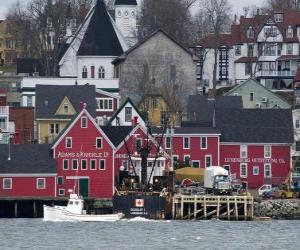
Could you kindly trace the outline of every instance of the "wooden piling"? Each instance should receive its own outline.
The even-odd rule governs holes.
[[[220,198],[218,195],[217,202],[217,219],[219,219],[220,215]]]
[[[14,206],[14,217],[17,218],[18,216],[18,203],[19,202],[15,201]]]
[[[207,219],[207,206],[206,201],[207,203],[206,198],[206,196],[202,197],[204,198],[204,218]]]
[[[37,210],[36,203],[37,202],[33,201],[33,217],[36,218],[37,216]]]
[[[229,196],[227,196],[227,219],[230,220],[230,207]]]
[[[234,200],[235,212],[235,217],[237,221],[238,219],[238,215],[239,217],[238,212],[238,207],[237,203],[237,199],[236,196]]]

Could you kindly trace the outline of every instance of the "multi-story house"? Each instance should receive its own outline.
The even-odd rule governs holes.
[[[283,10],[273,12],[266,14],[261,14],[258,12],[254,17],[247,17],[241,16],[239,22],[235,20],[231,27],[231,32],[227,34],[221,34],[218,43],[217,81],[218,85],[238,84],[252,77],[256,77],[260,83],[269,89],[281,89],[292,88],[293,79],[299,65],[299,47],[300,25],[300,12],[295,10]],[[210,34],[199,42],[198,46],[194,46],[195,53],[201,54],[203,59],[199,65],[203,65],[203,70],[200,70],[200,78],[208,85],[212,87],[213,72],[212,70],[214,62],[214,49],[212,45],[215,39],[214,35]]]

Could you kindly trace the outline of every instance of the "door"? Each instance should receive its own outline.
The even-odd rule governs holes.
[[[85,178],[81,178],[80,180],[79,178],[79,193],[82,197],[87,198],[89,197],[89,179]]]

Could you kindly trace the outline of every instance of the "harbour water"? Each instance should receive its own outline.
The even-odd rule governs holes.
[[[254,250],[259,249],[300,249],[300,221],[296,221],[234,222],[211,220],[213,221],[145,221],[137,219],[129,220],[125,220],[113,223],[75,223],[55,222],[57,223],[44,222],[40,219],[0,219],[0,250],[13,249],[99,249],[103,250],[124,249],[194,249],[250,249]]]

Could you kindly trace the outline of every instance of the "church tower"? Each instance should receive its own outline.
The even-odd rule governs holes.
[[[136,44],[137,40],[137,1],[135,0],[115,0],[115,21],[118,28],[121,32],[127,42],[129,47],[130,47]]]

